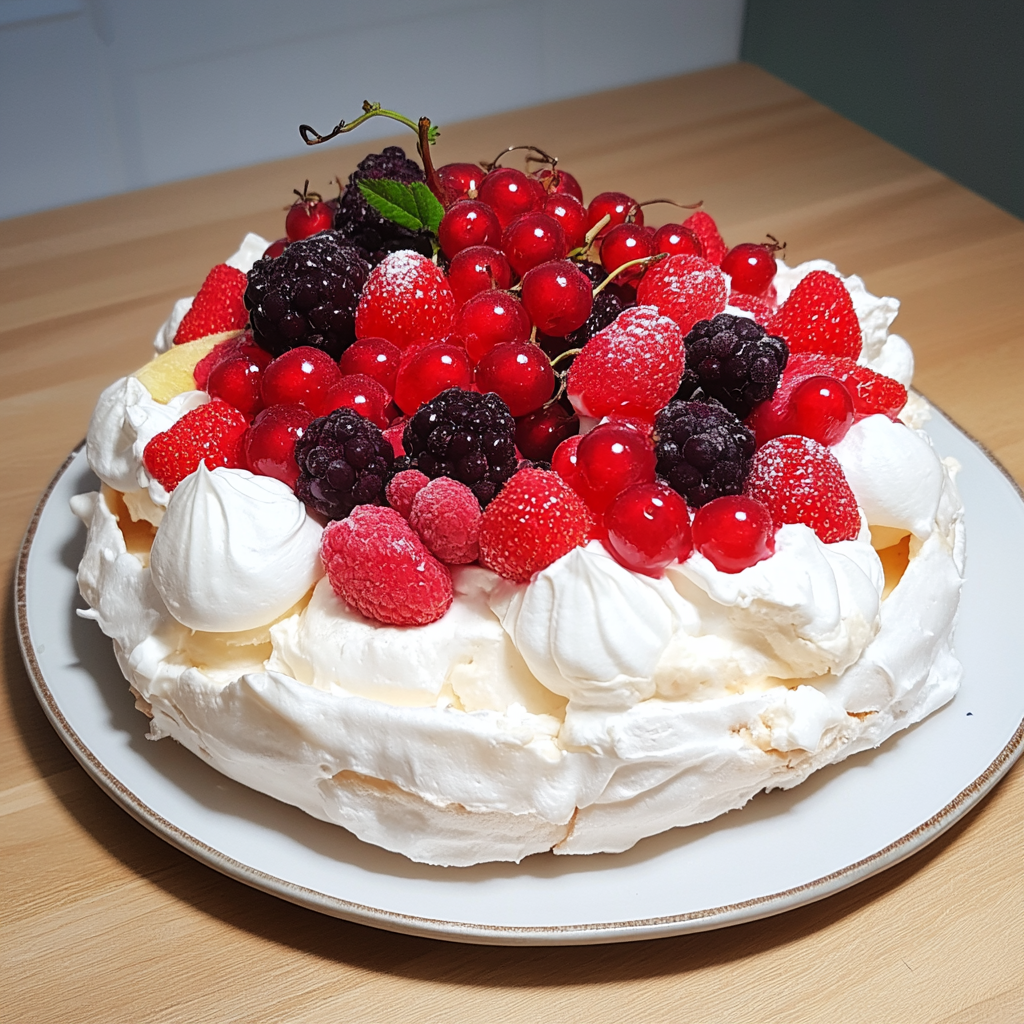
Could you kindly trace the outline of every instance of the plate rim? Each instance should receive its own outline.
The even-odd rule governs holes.
[[[84,447],[84,439],[71,451],[38,500],[18,552],[15,575],[15,614],[20,649],[32,687],[51,725],[94,782],[136,820],[177,849],[230,878],[287,901],[330,916],[399,933],[458,942],[497,945],[574,945],[643,940],[715,929],[755,921],[826,898],[896,864],[926,846],[965,815],[992,790],[1024,751],[1024,718],[988,767],[933,816],[879,851],[824,876],[791,888],[731,904],[678,914],[627,920],[555,925],[500,925],[420,916],[375,907],[323,893],[267,873],[228,856],[164,818],[113,775],[85,743],[63,713],[39,665],[29,630],[27,603],[28,561],[42,515],[56,487]],[[1024,490],[987,447],[934,404],[928,404],[975,446],[1002,475],[1023,503]]]

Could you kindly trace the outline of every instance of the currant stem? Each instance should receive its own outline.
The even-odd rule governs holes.
[[[610,214],[606,214],[586,233],[583,245],[571,251],[566,258],[573,259],[585,260],[597,236],[610,221]]]
[[[601,292],[611,281],[623,271],[629,268],[642,265],[646,268],[651,266],[667,257],[669,253],[658,253],[651,256],[641,258],[624,263],[608,274],[604,281],[603,281],[593,289],[593,295],[595,296]]]
[[[558,363],[567,358],[574,357],[582,352],[582,348],[572,348],[563,351],[550,360],[553,370],[557,365]]]
[[[681,204],[671,199],[663,198],[646,200],[638,204],[638,208],[656,204],[666,204],[674,206],[681,209],[694,210],[703,207],[703,200],[690,204]]]
[[[490,171],[499,166],[499,162],[502,157],[513,151],[528,150],[539,155],[535,157],[528,156],[527,161],[546,163],[554,170],[558,161],[558,157],[552,157],[540,148],[532,145],[515,145],[508,147],[502,151],[490,162],[481,161],[480,165],[486,171]]]

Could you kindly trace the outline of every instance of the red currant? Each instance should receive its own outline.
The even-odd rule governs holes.
[[[508,289],[512,282],[512,270],[504,254],[495,248],[488,246],[472,246],[459,252],[451,259],[448,273],[449,283],[458,306],[463,305],[468,299],[482,291],[492,289]]]
[[[484,173],[478,165],[467,163],[450,163],[442,166],[436,170],[437,177],[446,193],[445,197],[438,197],[448,205],[464,198],[475,199]]]
[[[721,270],[730,275],[733,290],[750,295],[761,295],[772,283],[777,271],[777,266],[773,252],[766,246],[753,243],[741,243],[728,251],[721,263]]]
[[[601,515],[622,491],[635,484],[652,483],[655,477],[656,458],[652,441],[631,426],[612,421],[600,424],[583,437],[577,451],[578,480],[574,486],[595,514]]]
[[[560,224],[553,218],[543,212],[530,212],[514,219],[503,231],[501,246],[513,270],[520,276],[530,269],[542,263],[563,258],[568,251],[564,232]]]
[[[522,301],[531,320],[543,334],[554,336],[564,336],[583,325],[590,314],[593,303],[593,287],[586,275],[571,261],[556,260],[532,268],[524,275],[522,283]]]
[[[328,393],[341,377],[341,372],[337,364],[324,352],[310,346],[300,346],[285,352],[267,366],[263,374],[261,393],[264,405],[301,405],[308,409],[316,416],[324,415]]]
[[[455,387],[467,389],[472,379],[472,372],[466,351],[454,345],[440,343],[429,345],[413,353],[402,365],[398,374],[394,398],[396,403],[405,414],[412,415],[424,404],[449,388]]]
[[[530,177],[536,180],[541,184],[548,195],[568,195],[582,204],[583,192],[576,178],[569,173],[560,169],[544,168],[530,173]]]
[[[274,259],[282,253],[289,243],[289,239],[285,237],[272,241],[264,251],[263,258]]]
[[[393,394],[401,356],[401,350],[383,338],[363,338],[352,344],[342,355],[339,362],[341,373],[346,375],[363,374],[375,379],[387,392],[389,396]]]
[[[579,470],[577,462],[577,452],[580,443],[583,439],[583,435],[576,434],[568,437],[557,446],[551,458],[552,468],[563,480],[579,493]]]
[[[552,194],[544,202],[542,211],[560,223],[565,234],[567,250],[573,250],[583,245],[585,240],[587,217],[586,207],[571,195],[561,194]]]
[[[486,174],[481,182],[478,193],[479,200],[488,205],[494,212],[503,230],[516,217],[539,208],[545,196],[543,186],[535,179],[529,177],[523,172],[513,168],[498,167]]]
[[[601,261],[605,270],[610,273],[627,262],[651,256],[655,253],[654,237],[655,233],[652,229],[633,223],[622,223],[610,229],[603,239],[600,251]],[[637,280],[643,271],[643,267],[635,267],[617,276],[615,282],[622,284]]]
[[[263,369],[269,362],[269,358],[264,361],[242,354],[237,354],[221,361],[211,370],[206,389],[212,397],[222,399],[247,416],[252,416],[262,408],[261,385]]]
[[[304,194],[292,205],[287,214],[285,224],[287,240],[290,242],[306,238],[333,227],[334,210],[315,193]]]
[[[516,446],[525,458],[535,461],[551,461],[555,451],[564,441],[577,433],[579,429],[579,421],[577,416],[569,414],[559,403],[553,402],[516,420]]]
[[[294,457],[295,445],[314,417],[308,409],[297,405],[271,405],[258,412],[244,438],[244,452],[247,466],[251,472],[272,477],[293,486],[299,475],[299,468]]]
[[[787,432],[807,436],[827,446],[838,443],[847,433],[855,419],[854,402],[845,384],[829,376],[819,375],[806,378],[795,387],[790,397],[788,412],[784,422]]]
[[[537,345],[526,343],[505,343],[494,346],[487,352],[476,367],[475,380],[481,392],[494,392],[504,401],[513,417],[520,417],[539,409],[552,395],[555,385],[555,377],[549,358]]]
[[[331,389],[327,398],[327,413],[341,407],[347,407],[359,413],[382,429],[388,426],[389,422],[387,411],[391,398],[380,383],[371,377],[364,374],[349,374],[342,377]]]
[[[467,199],[459,201],[448,208],[441,221],[438,231],[440,246],[445,255],[450,259],[463,249],[481,245],[496,246],[500,244],[501,227],[493,210],[482,202]]]
[[[736,573],[771,556],[775,548],[775,528],[767,507],[753,498],[737,495],[715,498],[697,510],[692,525],[693,544],[697,551],[710,561],[721,572]]]
[[[654,244],[656,253],[664,252],[673,255],[681,254],[703,256],[703,248],[697,235],[691,229],[679,224],[665,224],[655,232]]]
[[[588,213],[587,230],[591,229],[607,214],[611,219],[596,237],[603,238],[611,228],[628,221],[641,225],[644,223],[643,211],[636,200],[621,192],[604,192],[594,197],[587,208]]]
[[[612,502],[605,513],[604,522],[607,532],[606,546],[617,560],[628,569],[651,576],[660,576],[665,566],[676,560],[683,561],[689,556],[693,546],[687,505],[683,498],[667,484],[654,482],[633,485],[621,492]]]
[[[456,314],[452,338],[463,344],[472,362],[478,363],[488,351],[501,342],[526,342],[530,334],[530,320],[523,306],[515,296],[505,291],[489,290],[477,294],[467,301]]]

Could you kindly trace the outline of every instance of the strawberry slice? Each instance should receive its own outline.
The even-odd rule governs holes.
[[[784,304],[765,326],[768,333],[783,337],[792,353],[814,352],[857,359],[863,347],[861,329],[850,295],[839,277],[824,271],[813,271],[800,281]]]
[[[697,235],[702,247],[702,254],[704,258],[715,265],[720,266],[728,250],[713,218],[702,210],[697,210],[684,221],[683,226],[691,230]]]
[[[148,472],[170,492],[187,476],[196,470],[201,460],[211,470],[219,466],[231,468],[246,468],[242,441],[249,423],[246,417],[223,400],[214,398],[211,402],[188,412],[167,430],[154,436],[144,448],[143,460]]]
[[[208,274],[193,302],[192,306],[182,320],[174,337],[174,344],[181,344],[216,334],[243,329],[248,321],[248,315],[242,299],[247,283],[247,276],[240,271],[225,264],[218,264]]]
[[[733,291],[729,293],[728,304],[749,314],[751,318],[761,325],[767,324],[775,314],[776,308],[769,300],[763,297]]]

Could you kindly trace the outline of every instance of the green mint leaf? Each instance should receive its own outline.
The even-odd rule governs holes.
[[[444,214],[444,207],[425,184],[419,181],[410,183],[409,187],[417,205],[417,215],[425,227],[433,233],[437,234],[439,226]]]
[[[418,212],[419,207],[415,197],[407,185],[390,179],[364,179],[358,182],[358,187],[369,204],[386,218],[410,230],[418,231],[423,229],[424,223]]]

